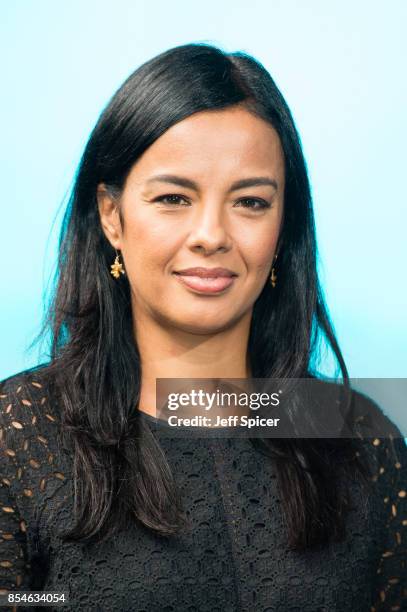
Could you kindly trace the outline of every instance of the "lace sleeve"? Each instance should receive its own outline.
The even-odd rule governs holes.
[[[381,482],[380,490],[385,508],[387,520],[383,527],[382,551],[377,569],[373,601],[370,612],[384,611],[389,612],[407,611],[407,447],[403,438],[392,439],[376,439],[371,442],[378,448],[378,460],[376,480]]]
[[[23,469],[19,464],[17,457],[12,428],[20,425],[19,421],[12,421],[9,426],[7,417],[11,410],[11,404],[7,402],[7,395],[0,391],[0,594],[6,594],[13,591],[24,591],[29,590],[30,579],[27,547],[26,524],[23,517],[20,513],[15,492]],[[9,606],[8,610],[17,610],[14,606]],[[22,610],[20,606],[18,610]]]
[[[5,593],[11,590],[16,590],[21,591],[28,587],[29,582],[26,563],[27,553],[26,526],[23,518],[20,516],[18,508],[7,484],[8,478],[3,476],[3,469],[1,473],[0,494],[0,546],[1,550],[0,571],[0,593]]]

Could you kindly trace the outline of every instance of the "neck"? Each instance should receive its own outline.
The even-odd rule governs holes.
[[[149,319],[137,320],[135,324],[135,335],[141,360],[142,380],[139,406],[139,410],[155,416],[156,412],[156,378],[163,378],[250,378],[251,374],[247,350],[251,316],[251,312],[233,326],[218,332],[203,334],[198,334],[175,328],[164,327]]]

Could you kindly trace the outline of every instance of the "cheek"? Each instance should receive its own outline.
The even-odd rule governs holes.
[[[263,232],[258,232],[247,235],[245,239],[241,241],[241,252],[248,267],[249,271],[257,277],[264,278],[268,273],[277,244],[278,238],[278,231],[273,228]]]
[[[168,231],[168,225],[156,219],[153,223],[151,218],[145,218],[141,215],[128,217],[125,227],[123,247],[123,256],[125,260],[127,268],[140,277],[156,270],[162,270],[178,248],[177,237],[176,233]]]

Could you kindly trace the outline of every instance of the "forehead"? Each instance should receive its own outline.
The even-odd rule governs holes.
[[[196,113],[172,126],[147,149],[134,165],[131,174],[142,180],[158,170],[166,172],[179,170],[181,165],[184,171],[194,175],[197,179],[211,176],[212,178],[252,172],[272,172],[281,181],[284,175],[284,157],[279,137],[274,128],[267,122],[239,106],[219,111],[205,111]]]

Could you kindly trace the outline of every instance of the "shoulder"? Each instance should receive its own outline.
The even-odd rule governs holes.
[[[17,520],[30,542],[37,538],[39,521],[48,521],[54,511],[60,507],[64,507],[70,494],[71,476],[71,459],[60,444],[59,435],[59,404],[58,399],[48,379],[47,367],[41,367],[21,372],[0,382],[0,509],[2,521],[0,531],[12,532]]]
[[[398,424],[386,412],[386,407],[380,405],[370,397],[358,391],[353,391],[350,412],[352,420],[356,425],[356,431],[373,463],[376,470],[378,469],[378,476],[384,474],[384,470],[396,479],[406,478],[407,472],[407,446],[405,438],[406,432],[402,432]]]
[[[50,422],[54,422],[56,418],[56,402],[57,398],[56,387],[52,380],[46,365],[42,365],[35,368],[23,371],[0,381],[0,419],[8,421],[12,416],[21,418],[23,422],[33,421],[33,416],[37,417],[32,424],[35,424],[38,419],[38,413]],[[16,421],[14,429],[21,429]]]
[[[362,438],[404,438],[399,426],[387,412],[387,407],[380,405],[372,398],[358,390],[351,388],[349,399],[343,391],[343,386],[329,380],[313,378],[310,381],[310,387],[313,399],[318,399],[323,408],[323,412],[318,413],[318,417],[327,419],[332,415],[337,418],[339,411],[343,421],[343,438],[355,428],[358,436]]]
[[[55,386],[48,375],[48,370],[46,366],[40,366],[34,369],[26,370],[1,381],[0,386],[0,426],[2,430],[2,437],[7,436],[16,440],[22,437],[30,437],[36,435],[52,433],[59,419],[58,410],[58,400]]]
[[[318,398],[321,409],[319,417],[328,421],[333,413],[334,420],[338,418],[338,411],[341,411],[338,429],[338,437],[345,439],[352,439],[356,454],[368,464],[369,470],[373,476],[373,482],[377,482],[377,489],[395,487],[403,483],[402,491],[406,488],[407,472],[407,445],[405,439],[407,432],[402,432],[399,426],[386,411],[386,406],[382,406],[369,396],[352,388],[349,403],[338,401],[340,397],[340,386],[328,380],[312,378],[312,396]]]
[[[54,475],[57,482],[63,480],[60,463],[61,456],[58,435],[59,416],[58,401],[54,386],[49,378],[46,366],[41,366],[34,369],[21,372],[4,380],[0,384],[0,450],[3,473],[6,477],[7,485],[12,481],[13,486],[30,491],[32,483],[37,483],[39,477],[46,475]]]
[[[0,383],[0,397],[4,399],[3,395],[9,393],[13,394],[20,395],[25,391],[27,391],[32,395],[38,395],[41,393],[40,389],[49,389],[51,386],[51,378],[48,374],[49,370],[48,364],[42,364],[35,367],[20,372],[1,380]]]
[[[354,443],[358,448],[357,454],[368,463],[371,476],[373,497],[378,503],[378,513],[387,517],[386,522],[387,528],[397,525],[399,529],[404,530],[407,525],[400,519],[407,516],[407,445],[405,437],[399,427],[378,403],[363,393],[353,391],[351,417],[356,423],[357,438]]]

